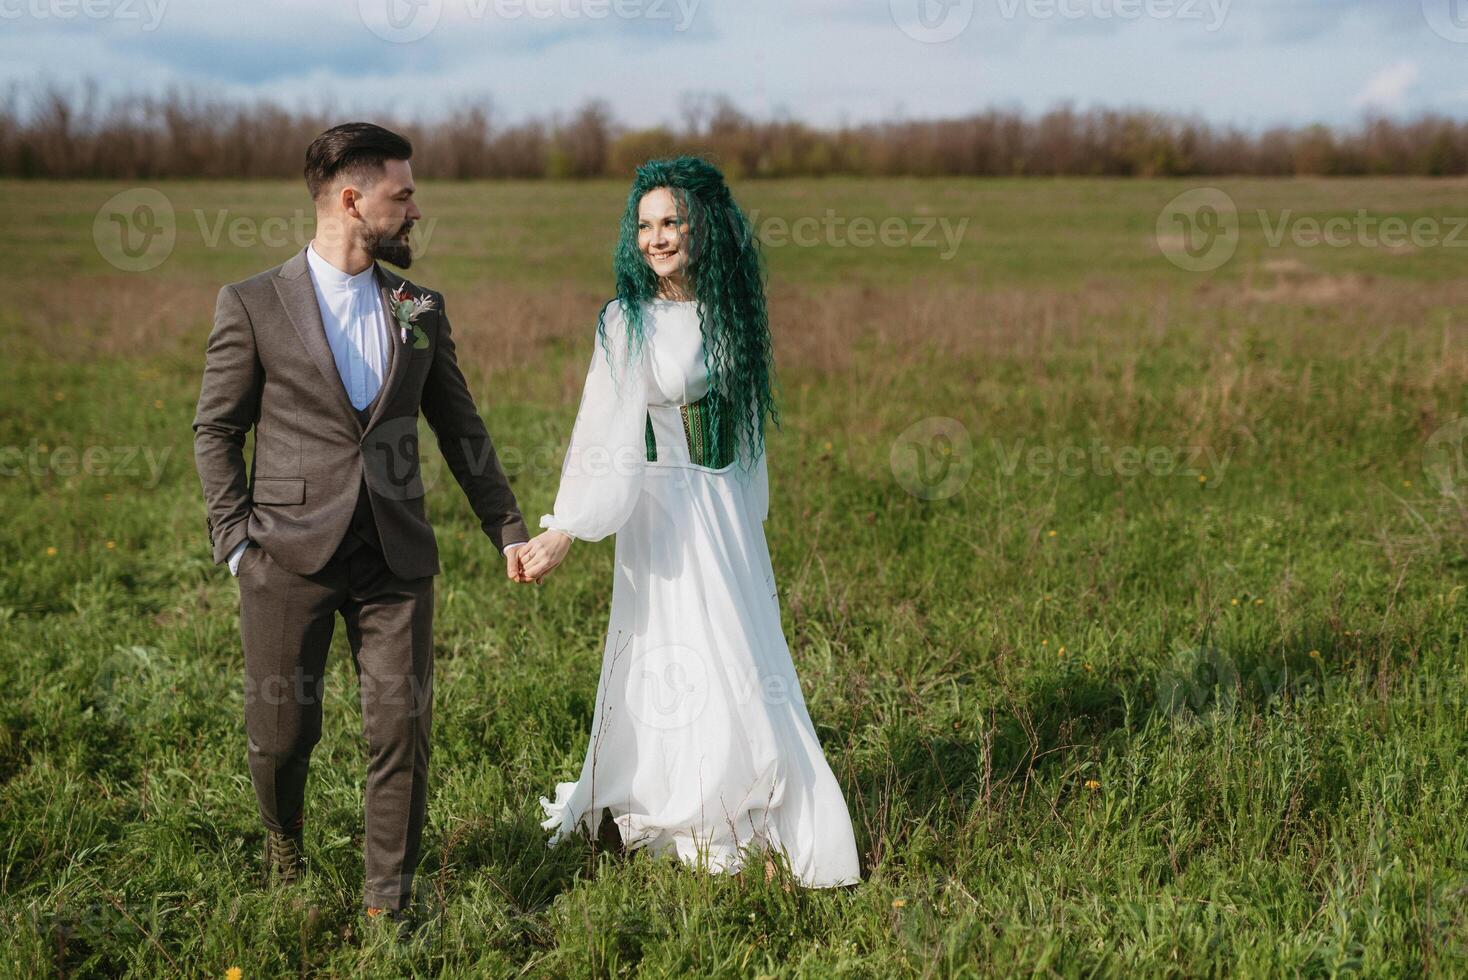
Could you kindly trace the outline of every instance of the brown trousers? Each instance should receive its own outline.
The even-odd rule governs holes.
[[[426,814],[431,724],[433,576],[407,580],[394,577],[380,551],[364,484],[352,525],[332,558],[318,573],[302,576],[282,568],[257,544],[246,548],[238,568],[245,681],[245,712],[249,766],[262,820],[272,830],[286,833],[303,826],[305,788],[311,751],[321,738],[325,667],[338,612],[343,617],[361,693],[363,728],[369,755],[365,794],[365,905],[397,910],[409,903]]]

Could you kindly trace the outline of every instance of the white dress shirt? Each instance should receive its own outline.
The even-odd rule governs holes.
[[[377,394],[386,376],[389,359],[390,327],[375,274],[375,264],[354,275],[340,270],[318,254],[312,241],[306,248],[306,257],[326,337],[345,390],[353,407],[360,410],[369,405]],[[250,542],[247,538],[231,552],[228,561],[231,572],[236,575],[240,557]],[[521,542],[505,547],[504,554]]]
[[[357,409],[364,409],[376,395],[386,375],[389,355],[389,328],[373,265],[352,276],[336,268],[316,252],[313,244],[307,246],[307,260],[327,341],[331,349],[337,369],[352,405]]]

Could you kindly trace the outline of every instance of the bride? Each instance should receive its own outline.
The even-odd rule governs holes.
[[[795,879],[806,887],[831,887],[860,881],[852,826],[842,792],[821,750],[782,631],[777,590],[763,529],[769,505],[763,418],[779,421],[771,393],[772,357],[760,264],[750,225],[715,167],[696,157],[651,161],[637,170],[615,254],[617,298],[604,308],[553,512],[539,520],[545,531],[520,550],[521,576],[538,582],[563,561],[573,541],[617,536],[611,611],[587,753],[577,781],[556,784],[554,800],[540,799],[552,845],[579,828],[596,835],[608,814],[625,848],[646,848],[718,872],[737,872],[754,851],[786,862]]]

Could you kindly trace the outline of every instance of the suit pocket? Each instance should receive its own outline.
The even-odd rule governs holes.
[[[304,503],[305,480],[301,478],[256,478],[252,492],[252,502],[256,504],[287,505]]]
[[[263,552],[260,546],[256,543],[252,541],[246,545],[245,551],[241,553],[239,562],[237,566],[237,575],[242,574],[246,569],[247,564],[253,564],[253,559],[249,558],[252,552]]]

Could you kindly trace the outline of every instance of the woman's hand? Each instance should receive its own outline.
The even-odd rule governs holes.
[[[522,577],[519,581],[539,583],[564,560],[570,549],[574,539],[565,533],[555,530],[548,530],[534,538],[518,550]]]

